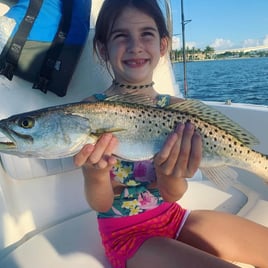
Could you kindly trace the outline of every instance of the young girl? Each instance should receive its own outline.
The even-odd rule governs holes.
[[[188,211],[175,202],[180,199],[187,189],[186,177],[192,177],[200,164],[202,152],[202,143],[200,135],[195,131],[192,123],[178,125],[175,131],[168,138],[162,149],[152,161],[130,162],[119,160],[112,155],[118,143],[116,137],[109,133],[103,135],[95,145],[87,145],[74,157],[75,165],[83,167],[86,197],[90,206],[98,212],[98,218],[99,228],[106,254],[113,267],[117,268],[124,267],[150,267],[154,268],[161,267],[171,268],[176,267],[219,267],[238,267],[228,261],[236,261],[250,264],[263,268],[268,267],[267,247],[268,243],[268,229],[240,217],[214,211]],[[154,90],[152,79],[154,70],[160,58],[167,53],[169,44],[169,34],[165,24],[165,20],[156,0],[105,0],[97,20],[94,46],[98,54],[113,74],[114,80],[111,86],[101,94],[92,96],[88,100],[104,99],[108,96],[133,92],[146,95],[156,102],[156,106],[162,107],[180,101],[175,97],[160,95]]]

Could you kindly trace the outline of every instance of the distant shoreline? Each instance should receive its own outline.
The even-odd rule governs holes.
[[[228,57],[222,58],[208,59],[192,60],[187,60],[186,63],[193,62],[197,62],[212,61],[230,60],[234,60],[249,59],[264,58],[268,58],[268,57],[264,56],[266,57],[262,57],[258,56],[260,57]],[[178,61],[172,61],[172,63],[182,63],[184,62],[180,60]]]

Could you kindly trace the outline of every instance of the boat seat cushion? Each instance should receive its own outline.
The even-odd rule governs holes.
[[[71,171],[76,168],[73,162],[73,158],[71,157],[59,159],[47,160],[32,158],[21,158],[16,156],[5,154],[1,154],[1,159],[4,169],[8,174],[10,176],[14,179],[31,179],[36,178],[45,177]]]
[[[3,167],[7,174],[14,179],[22,180],[27,179],[31,179],[50,176],[72,171],[72,170],[77,169],[73,162],[73,157],[64,158],[60,159],[50,159],[48,160],[32,158],[23,158],[12,155],[4,154],[0,154]],[[199,170],[195,175],[193,179],[196,180],[202,180],[202,175]]]
[[[30,233],[17,243],[6,249],[5,253],[5,257],[0,260],[0,267],[17,268],[16,263],[20,264],[19,268],[33,268],[31,267],[45,268],[49,267],[56,268],[70,268],[74,267],[85,268],[111,268],[104,254],[98,230],[96,213],[90,209],[89,211],[67,219],[45,229],[35,231]],[[246,196],[238,190],[233,189],[229,193],[215,189],[211,182],[207,181],[190,181],[188,191],[180,201],[180,204],[190,209],[214,209],[223,211],[236,212],[242,207],[247,200]]]

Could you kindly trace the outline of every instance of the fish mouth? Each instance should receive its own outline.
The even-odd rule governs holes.
[[[15,137],[19,138],[19,140],[23,140],[25,142],[29,143],[33,143],[33,138],[29,135],[22,134],[15,131],[11,129],[9,129],[5,127],[3,128],[4,127],[0,128],[0,151],[8,151],[17,149],[17,142]]]
[[[3,150],[7,150],[16,149],[17,146],[16,145],[15,141],[10,137],[4,136],[0,136],[0,151]]]
[[[6,127],[1,125],[0,132],[0,152],[1,150],[4,151],[13,150],[17,148],[16,142],[15,140],[9,132],[9,131]]]

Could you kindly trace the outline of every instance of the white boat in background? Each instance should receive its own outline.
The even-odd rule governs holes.
[[[84,196],[82,171],[74,167],[71,158],[56,160],[42,160],[22,158],[1,153],[0,162],[0,267],[7,268],[66,268],[70,267],[89,268],[110,267],[105,257],[98,232],[95,212],[89,208]],[[16,77],[11,82],[0,75],[0,119],[17,113],[54,105],[78,101],[96,92],[96,89],[102,90],[111,83],[111,79],[107,72],[97,61],[92,52],[92,42],[95,20],[102,0],[93,0],[91,19],[91,29],[87,44],[84,50],[70,85],[66,96],[61,98],[50,92],[45,95],[40,91],[32,89],[32,84]],[[189,189],[180,203],[190,209],[212,209],[230,212],[268,226],[268,186],[259,178],[248,172],[237,170],[239,176],[238,181],[231,189],[226,192],[217,188],[198,172],[193,179],[189,179]],[[256,148],[260,152],[268,154],[268,107],[248,104],[228,104],[216,102],[207,102],[253,133],[261,142]],[[160,93],[164,91],[174,95],[178,91],[171,63],[168,57],[160,62],[154,78],[156,88]],[[0,7],[2,14],[7,7],[2,0]],[[163,1],[163,6],[168,6],[168,1]],[[251,267],[242,263],[240,267]]]

